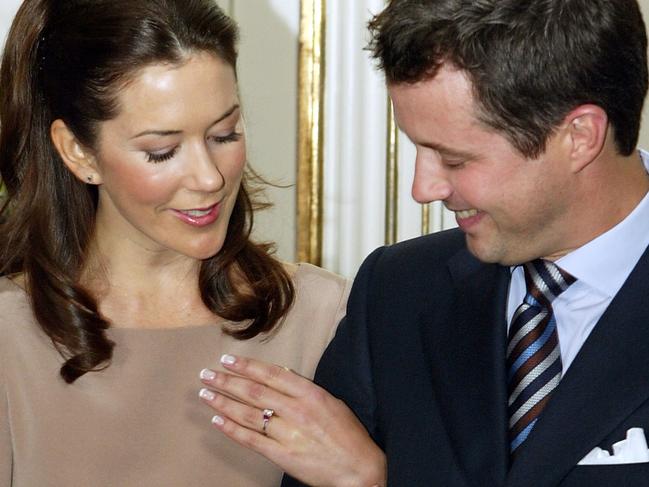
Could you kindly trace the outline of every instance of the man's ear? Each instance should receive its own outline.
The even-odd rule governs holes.
[[[67,126],[63,120],[57,119],[51,124],[50,131],[51,139],[56,149],[67,168],[81,181],[87,184],[101,184],[101,176],[98,170],[94,155],[79,142],[72,132]]]
[[[603,149],[606,141],[609,127],[608,117],[605,111],[599,106],[590,104],[586,104],[576,108],[569,113],[564,120],[564,127],[567,131],[569,146],[569,156],[572,170],[576,172],[580,171],[586,167],[599,156]]]

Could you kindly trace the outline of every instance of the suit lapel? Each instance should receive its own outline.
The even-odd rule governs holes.
[[[502,485],[505,479],[508,457],[506,442],[506,416],[505,353],[506,335],[505,306],[510,272],[501,266],[481,264],[465,250],[450,261],[449,268],[455,289],[447,309],[441,310],[437,301],[433,310],[422,318],[422,339],[426,347],[436,400],[440,407],[457,460],[470,484]]]
[[[649,252],[645,253],[628,279],[597,324],[559,385],[531,434],[523,446],[509,473],[507,486],[556,485],[593,448],[599,444],[642,403],[649,399],[649,307],[646,302],[649,285]]]

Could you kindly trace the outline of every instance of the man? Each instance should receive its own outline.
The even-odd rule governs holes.
[[[412,194],[421,203],[440,200],[455,213],[459,228],[376,250],[363,264],[352,291],[347,315],[320,364],[315,380],[346,402],[355,412],[387,455],[389,486],[592,486],[649,485],[649,463],[610,465],[578,465],[596,447],[608,450],[635,426],[649,432],[649,255],[645,250],[649,242],[649,158],[635,149],[647,83],[646,34],[636,0],[393,0],[371,23],[373,52],[385,73],[399,126],[418,148]]]

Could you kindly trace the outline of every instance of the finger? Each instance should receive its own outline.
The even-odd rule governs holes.
[[[287,395],[295,397],[299,396],[311,385],[311,381],[293,372],[288,368],[278,365],[260,361],[255,359],[226,354],[221,357],[221,363],[225,368],[259,383],[264,384]]]
[[[270,424],[271,420],[276,419],[273,410],[262,410],[256,407],[253,407],[205,388],[199,391],[199,395],[200,399],[211,407],[219,414],[226,417],[240,425],[249,429],[254,430],[263,434],[269,434]],[[266,415],[266,411],[270,411],[270,414]]]
[[[255,430],[250,429],[243,426],[228,417],[216,414],[212,419],[212,424],[219,430],[232,440],[245,447],[261,454],[270,460],[276,462],[277,456],[282,455],[284,449],[281,444],[269,435],[267,436]]]
[[[205,368],[200,375],[202,382],[207,385],[213,390],[236,399],[247,404],[255,407],[260,410],[267,408],[273,409],[277,411],[285,411],[288,407],[288,403],[292,398],[268,386],[243,377],[224,372],[216,372]]]

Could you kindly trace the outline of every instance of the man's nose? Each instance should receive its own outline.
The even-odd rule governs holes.
[[[453,191],[453,187],[447,175],[447,170],[443,168],[442,164],[438,161],[423,158],[418,154],[415,166],[415,172],[413,180],[411,193],[414,200],[419,203],[424,204],[440,200],[445,200],[449,198]]]

